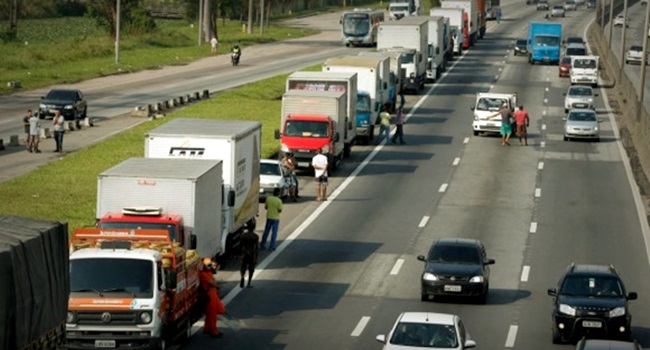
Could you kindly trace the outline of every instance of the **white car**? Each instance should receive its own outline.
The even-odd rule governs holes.
[[[564,10],[567,11],[576,11],[577,9],[576,3],[572,0],[567,0],[564,5]]]
[[[643,50],[642,46],[638,45],[632,45],[628,51],[626,52],[625,61],[626,64],[635,63],[642,64],[643,58]],[[650,55],[646,54],[646,65],[649,64]]]
[[[260,200],[265,200],[266,196],[272,194],[276,188],[280,188],[280,198],[285,199],[289,194],[289,184],[285,176],[283,168],[279,160],[269,159],[260,159],[260,192],[259,196]]]
[[[614,23],[614,26],[621,26],[625,25],[627,28],[629,25],[629,18],[630,17],[626,18],[622,15],[621,16],[620,14],[616,16],[613,23]]]
[[[570,109],[579,108],[595,110],[594,96],[595,98],[599,94],[594,93],[592,88],[588,86],[579,85],[575,85],[568,88],[567,92],[564,93],[565,97],[564,108],[566,114]]]
[[[458,350],[474,348],[477,344],[471,338],[465,327],[460,319],[458,315],[426,312],[404,312],[399,315],[388,336],[382,334],[377,336],[376,340],[384,344],[383,349],[388,350],[422,349],[430,350],[443,349],[447,350],[452,349]]]

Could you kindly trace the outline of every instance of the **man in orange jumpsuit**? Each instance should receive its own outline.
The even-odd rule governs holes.
[[[225,308],[217,293],[217,285],[213,277],[214,269],[214,263],[209,260],[204,262],[203,270],[199,273],[201,288],[207,293],[208,299],[205,310],[205,316],[203,333],[208,334],[214,338],[219,338],[223,337],[223,333],[219,332],[217,328],[217,315],[225,313]]]

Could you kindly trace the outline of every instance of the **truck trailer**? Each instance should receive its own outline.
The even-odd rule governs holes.
[[[441,16],[449,19],[450,31],[453,44],[453,54],[458,55],[462,54],[462,50],[466,50],[470,47],[468,23],[467,22],[467,15],[463,8],[443,8],[437,7],[430,10],[430,16]]]
[[[478,8],[478,0],[441,0],[440,3],[442,8],[459,8],[463,9],[465,14],[468,27],[469,45],[472,46],[476,43],[480,35],[479,30],[480,23],[481,19],[479,15]]]

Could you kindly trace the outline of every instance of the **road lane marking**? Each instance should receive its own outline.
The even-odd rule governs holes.
[[[399,272],[404,262],[404,259],[398,259],[395,264],[393,268],[390,273],[390,275],[397,275]]]
[[[544,98],[543,101],[544,104],[548,104],[548,99],[546,98]]]
[[[549,90],[548,86],[547,88],[546,86],[545,91],[548,92]]]
[[[529,232],[532,233],[536,233],[537,229],[537,223],[535,222],[531,222]]]
[[[464,137],[463,143],[466,144],[468,143],[470,139],[468,138],[470,137],[466,137],[465,139]]]
[[[536,188],[535,191],[535,197],[537,198],[541,197],[541,188]]]
[[[543,170],[544,166],[544,162],[540,161],[538,164],[538,170]]]
[[[542,124],[542,125],[541,129],[544,130],[546,130],[546,124]]]
[[[521,277],[521,282],[527,282],[528,280],[530,270],[530,266],[525,265],[522,270]]]
[[[456,157],[453,162],[453,164],[452,162],[453,166],[457,166],[459,164],[460,160],[460,158],[458,157]]]
[[[439,191],[440,192],[442,193],[445,192],[448,186],[448,184],[446,183],[444,183],[440,186]]]
[[[545,147],[546,143],[545,141],[541,141],[540,143],[540,147],[543,148]]]
[[[493,86],[495,85],[491,84],[489,89],[491,90],[495,87]]]
[[[506,348],[513,348],[515,342],[518,329],[518,325],[511,325],[508,332],[505,345]]]
[[[351,336],[356,337],[357,337],[361,334],[368,323],[370,319],[370,317],[368,316],[363,316],[351,334]]]
[[[495,75],[494,79],[497,80],[499,79],[499,75]]]
[[[546,116],[547,115],[547,111],[545,109],[542,113],[543,116]]]
[[[431,218],[428,216],[424,216],[421,220],[418,226],[420,228],[421,228],[425,227],[428,222],[428,220]]]

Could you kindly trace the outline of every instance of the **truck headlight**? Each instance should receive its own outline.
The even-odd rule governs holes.
[[[68,311],[66,317],[66,323],[70,324],[74,324],[76,320],[76,316],[75,312],[71,311]]]
[[[325,144],[322,148],[322,153],[329,153],[330,149],[330,145],[328,143],[326,146]]]
[[[67,105],[63,108],[66,109],[72,109],[75,107],[72,105]]]
[[[474,276],[468,281],[471,283],[483,283],[484,281],[484,280],[483,276]]]
[[[436,281],[438,280],[436,275],[426,272],[428,273],[424,273],[422,279],[425,281]]]
[[[151,322],[152,320],[152,316],[150,312],[148,311],[143,311],[138,315],[138,319],[141,324],[147,324]]]
[[[574,316],[575,316],[576,312],[576,309],[568,305],[564,304],[560,304],[559,307],[559,312],[567,315]]]
[[[285,153],[290,151],[290,149],[286,144],[282,143],[281,146],[281,150],[284,154]]]
[[[617,317],[625,315],[626,312],[625,307],[619,307],[612,309],[609,313],[609,317]]]

